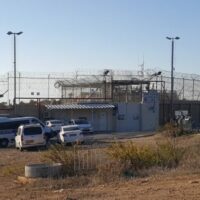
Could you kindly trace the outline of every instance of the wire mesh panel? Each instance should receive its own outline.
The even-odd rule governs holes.
[[[94,170],[98,168],[99,165],[100,167],[102,163],[106,162],[107,158],[106,160],[107,157],[105,153],[105,150],[101,148],[97,148],[93,149],[80,149],[76,151],[74,151],[74,172],[77,173],[83,172],[85,171]]]

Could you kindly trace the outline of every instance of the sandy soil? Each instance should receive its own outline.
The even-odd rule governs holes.
[[[51,180],[42,181],[43,185],[42,186],[40,180],[34,181],[29,183],[25,181],[18,181],[11,178],[1,178],[1,183],[0,192],[1,194],[0,199],[72,199],[95,199],[134,199],[138,199],[143,200],[152,199],[157,200],[164,199],[193,199],[195,200],[200,199],[200,175],[174,175],[176,176],[168,175],[163,175],[155,177],[142,178],[131,180],[124,181],[124,180],[108,184],[102,184],[94,186],[89,186],[66,188],[66,187],[52,188],[51,185]]]
[[[177,171],[170,171],[144,178],[137,178],[126,180],[121,180],[110,183],[100,184],[94,180],[91,182],[87,180],[75,178],[69,178],[65,180],[39,179],[26,179],[18,177],[24,175],[24,164],[40,162],[40,155],[44,152],[32,151],[28,151],[20,152],[12,148],[7,149],[0,149],[1,156],[0,157],[0,199],[60,199],[70,200],[81,199],[123,199],[133,199],[146,200],[150,199],[154,200],[177,199],[195,199],[193,200],[200,199],[200,174],[195,174]],[[156,136],[149,136],[151,137],[137,138],[132,139],[138,144],[146,143],[151,143],[155,141]],[[189,137],[189,140],[196,140],[196,138]],[[73,183],[77,181],[77,184]]]

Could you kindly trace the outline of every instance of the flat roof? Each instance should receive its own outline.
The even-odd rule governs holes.
[[[77,109],[75,110],[82,109],[88,110],[93,109],[112,109],[116,107],[112,104],[64,104],[62,105],[45,105],[45,107],[49,110],[70,110]]]

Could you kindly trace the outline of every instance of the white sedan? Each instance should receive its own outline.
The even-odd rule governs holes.
[[[65,125],[64,124],[63,121],[59,120],[49,120],[45,122],[46,126],[49,126],[47,127],[51,128],[51,130],[56,134],[53,136],[57,136],[56,135],[60,130],[61,126]]]
[[[84,142],[84,137],[80,129],[79,130],[79,126],[75,125],[65,125],[67,126],[62,126],[60,130],[60,131],[57,136],[58,142],[62,143],[63,144],[73,143],[77,143],[79,144]]]

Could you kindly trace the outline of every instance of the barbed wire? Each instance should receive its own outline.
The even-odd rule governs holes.
[[[55,86],[58,81],[70,81],[70,83],[84,82],[88,84],[90,83],[98,82],[96,83],[103,82],[105,77],[104,74],[105,69],[101,70],[84,70],[65,73],[42,73],[32,72],[34,73],[26,72],[17,72],[16,80],[17,84],[17,97],[24,97],[31,98],[35,97],[42,98],[58,98],[62,97],[60,88]],[[175,72],[174,75],[174,89],[178,95],[179,99],[196,100],[200,100],[200,75],[194,74],[190,74]],[[160,76],[152,77],[152,74],[154,74],[159,70],[153,69],[147,69],[142,72],[135,70],[118,70],[106,69],[110,71],[107,76],[107,80],[111,82],[111,78],[114,80],[125,80],[142,79],[147,80],[151,77],[151,81],[161,81],[165,82],[165,90],[170,92],[171,82],[171,72],[162,70],[162,74]],[[14,76],[13,72],[9,72],[6,74],[0,75],[0,94],[2,94],[8,90],[8,91],[3,98],[0,98],[0,102],[8,102],[13,99],[14,81]],[[156,87],[161,88],[161,83],[157,83]]]

